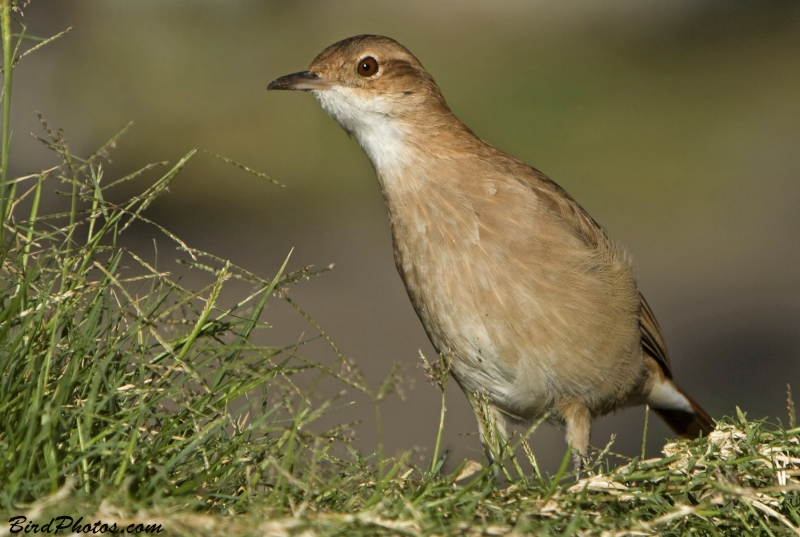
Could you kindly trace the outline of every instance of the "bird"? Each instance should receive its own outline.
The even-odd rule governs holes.
[[[387,209],[396,266],[412,304],[435,350],[450,361],[450,373],[471,402],[485,400],[490,420],[478,420],[481,438],[491,464],[497,451],[492,434],[507,442],[515,427],[533,424],[542,417],[563,428],[577,471],[584,467],[590,455],[591,420],[626,407],[647,404],[682,438],[697,438],[715,430],[709,414],[674,382],[666,343],[652,310],[639,290],[630,257],[567,192],[538,170],[484,142],[453,114],[433,77],[407,48],[387,36],[357,35],[325,47],[306,70],[277,78],[266,89],[310,91],[324,109],[364,150],[375,171]]]

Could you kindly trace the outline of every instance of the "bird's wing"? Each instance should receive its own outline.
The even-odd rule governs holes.
[[[641,342],[643,351],[657,362],[667,377],[672,379],[671,366],[667,349],[659,326],[653,313],[644,297],[640,293],[640,300],[641,304],[640,313],[640,324]]]
[[[582,239],[590,248],[596,248],[609,240],[604,231],[572,197],[558,185],[535,169],[538,181],[529,182],[544,203],[554,212],[560,216]],[[643,351],[657,362],[668,378],[672,378],[671,367],[668,352],[659,326],[652,311],[644,297],[640,293],[640,323],[641,343]]]
[[[603,230],[581,206],[562,188],[543,174],[534,169],[536,181],[527,181],[536,193],[538,198],[552,211],[560,216],[581,238],[590,248],[596,248],[609,240]]]

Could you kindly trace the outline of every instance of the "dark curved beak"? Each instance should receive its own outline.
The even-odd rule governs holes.
[[[283,76],[271,82],[266,89],[271,90],[295,90],[306,91],[331,89],[330,83],[316,74],[309,71],[304,71]]]

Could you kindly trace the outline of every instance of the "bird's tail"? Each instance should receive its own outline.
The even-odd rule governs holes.
[[[659,415],[680,438],[689,439],[696,438],[702,435],[706,436],[715,429],[714,422],[705,410],[670,380],[666,380],[662,385],[664,390],[670,392],[669,402],[674,404],[665,404],[664,397],[653,397],[654,393],[648,402],[653,410]]]

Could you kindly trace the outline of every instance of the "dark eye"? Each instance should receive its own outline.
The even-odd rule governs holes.
[[[374,75],[378,70],[378,64],[376,60],[372,57],[367,57],[359,61],[357,69],[358,74],[362,76],[367,77]]]

